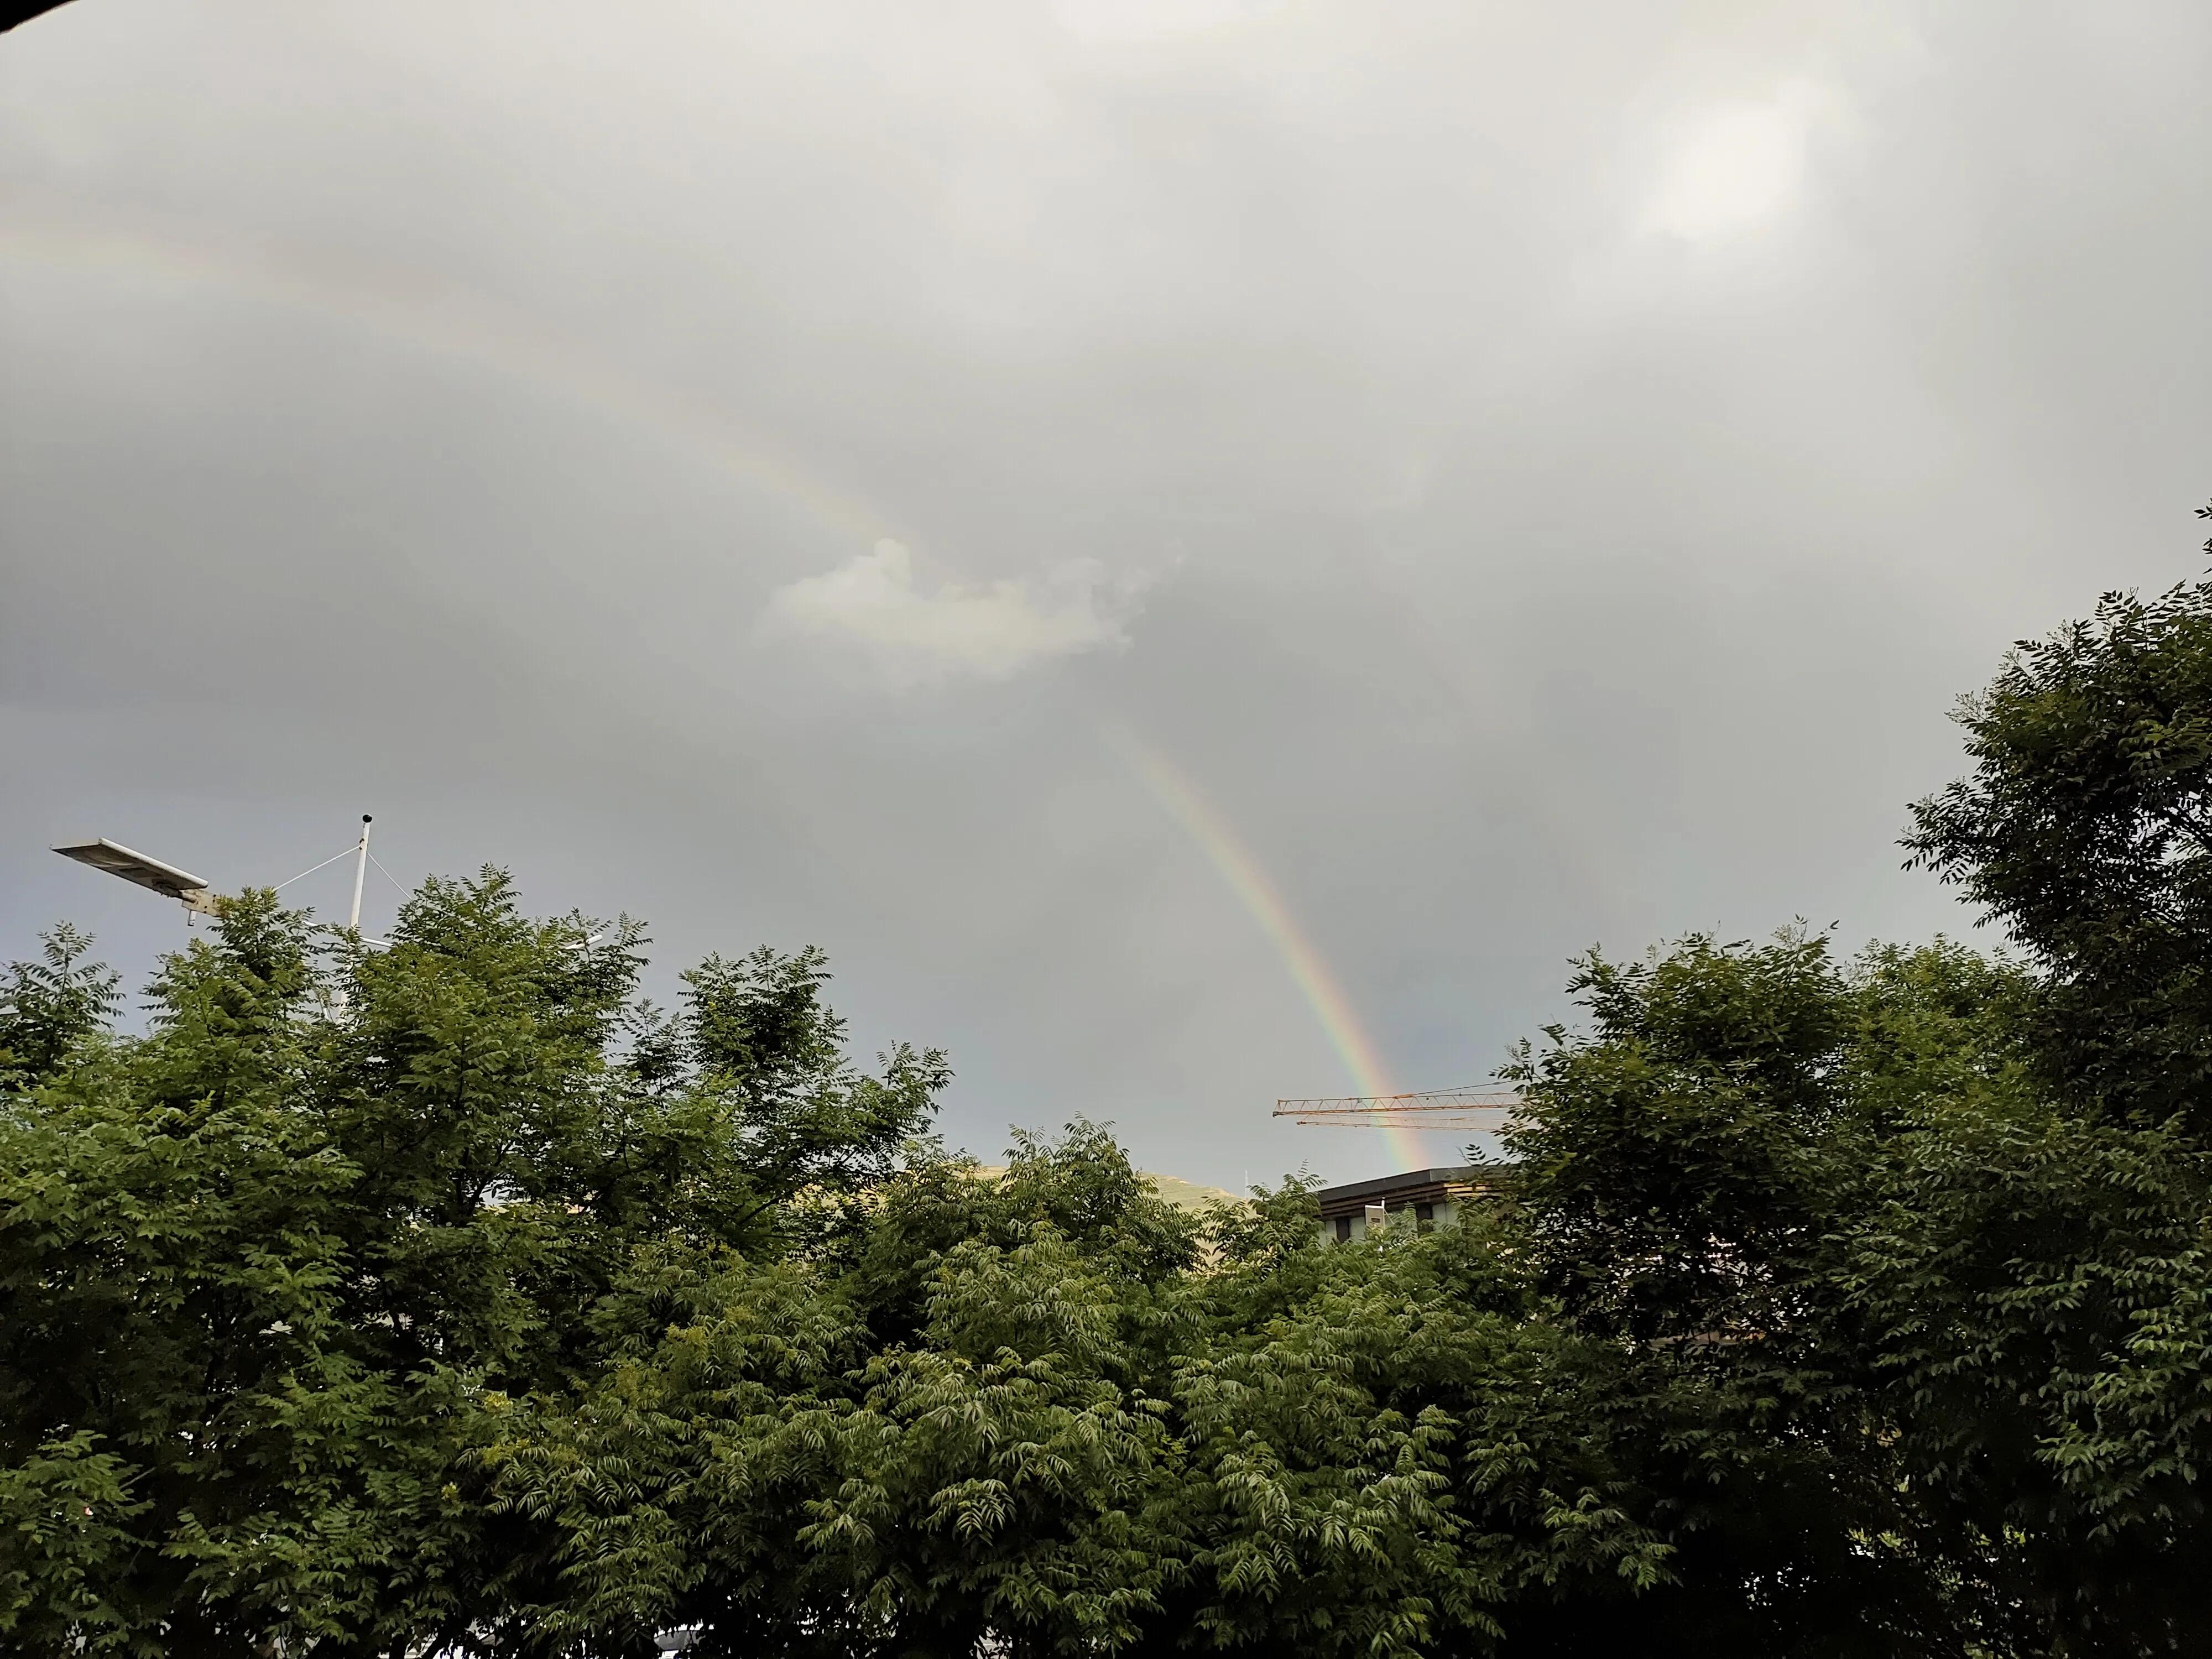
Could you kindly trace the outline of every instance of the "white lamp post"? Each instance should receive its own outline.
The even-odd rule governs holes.
[[[179,900],[189,913],[211,916],[219,915],[219,901],[205,879],[101,837],[94,841],[54,847],[53,851],[164,896]],[[348,927],[357,932],[360,924],[372,817],[364,813],[358,841],[353,849],[356,867]],[[323,862],[326,865],[345,855],[342,853]]]
[[[357,932],[359,927],[364,882],[368,854],[368,841],[372,819],[371,815],[364,814],[362,819],[362,828],[357,849],[356,881],[354,884],[349,927]]]

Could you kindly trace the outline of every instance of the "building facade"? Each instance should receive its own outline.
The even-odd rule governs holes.
[[[1323,1242],[1350,1242],[1391,1224],[1409,1224],[1422,1229],[1455,1221],[1467,1204],[1478,1199],[1494,1182],[1495,1172],[1473,1167],[1415,1170],[1322,1189],[1315,1194],[1320,1208],[1321,1237]]]

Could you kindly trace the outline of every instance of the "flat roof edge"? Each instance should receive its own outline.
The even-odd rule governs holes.
[[[1475,1183],[1486,1172],[1487,1166],[1476,1165],[1410,1171],[1321,1189],[1311,1195],[1320,1203],[1339,1202],[1410,1189]]]

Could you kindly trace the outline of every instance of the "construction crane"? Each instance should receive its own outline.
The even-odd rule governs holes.
[[[1420,1130],[1495,1130],[1509,1124],[1522,1099],[1514,1091],[1470,1085],[1465,1087],[1382,1096],[1278,1099],[1272,1115],[1306,1125],[1347,1127],[1401,1127]]]

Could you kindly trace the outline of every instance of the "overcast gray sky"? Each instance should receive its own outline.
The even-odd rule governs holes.
[[[2212,467],[2211,12],[2200,3],[1832,5],[1111,0],[856,4],[78,0],[0,43],[0,948],[70,915],[137,979],[182,932],[177,908],[52,856],[49,842],[102,833],[231,885],[276,880],[344,846],[362,811],[398,877],[507,865],[535,908],[646,916],[665,975],[708,950],[822,943],[863,1044],[909,1036],[952,1051],[949,1138],[993,1156],[1009,1125],[1111,1119],[1147,1166],[1231,1186],[1301,1164],[1348,1180],[1403,1160],[1382,1135],[1271,1125],[1274,1097],[1478,1081],[1564,1004],[1566,958],[1701,929],[1753,935],[1802,916],[1853,942],[1966,927],[1942,890],[1897,868],[1905,805],[1957,769],[1948,709],[2014,638],[2087,610],[2101,589],[2192,576]],[[337,868],[287,890],[343,914]],[[397,896],[372,875],[369,926]]]

